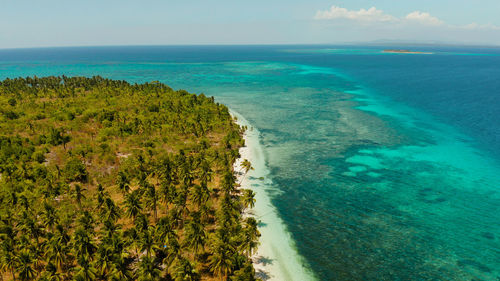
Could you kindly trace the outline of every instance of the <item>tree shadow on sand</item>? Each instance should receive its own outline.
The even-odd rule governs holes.
[[[255,264],[259,264],[265,267],[266,266],[272,264],[273,264],[273,259],[271,259],[267,257],[262,256],[258,256],[253,259],[253,261]],[[261,269],[256,269],[255,276],[260,279],[264,281],[271,279],[272,275],[271,277],[270,273]]]
[[[262,270],[256,270],[255,275],[255,276],[261,280],[265,281],[270,279],[271,277],[268,273]]]
[[[259,256],[254,259],[254,263],[259,264],[263,264],[261,265],[266,266],[270,264],[273,264],[273,259],[268,258],[263,256]]]

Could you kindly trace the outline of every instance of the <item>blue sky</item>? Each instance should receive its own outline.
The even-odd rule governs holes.
[[[250,1],[230,0],[119,0],[0,0],[0,48],[52,46],[185,44],[288,44],[368,42],[378,40],[425,42],[439,42],[500,45],[500,1],[496,0],[345,0],[341,1],[329,0],[254,0]]]

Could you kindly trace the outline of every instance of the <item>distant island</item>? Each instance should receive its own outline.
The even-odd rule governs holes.
[[[384,53],[394,53],[411,54],[434,54],[431,52],[424,52],[414,51],[402,49],[387,49],[382,51]]]
[[[243,211],[254,206],[255,200],[253,191],[239,187],[235,174],[245,175],[251,168],[249,160],[242,160],[238,168],[234,166],[244,142],[243,135],[245,128],[237,125],[226,106],[215,102],[213,98],[173,89],[159,82],[136,84],[99,77],[62,77],[4,79],[0,86],[0,280],[256,280],[251,257],[256,249],[260,235],[255,218],[242,215]]]

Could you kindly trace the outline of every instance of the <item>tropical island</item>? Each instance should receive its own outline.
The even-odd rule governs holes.
[[[182,90],[177,91],[159,82],[137,84],[95,77],[61,77],[5,79],[0,85],[0,277],[5,280],[256,280],[251,257],[258,245],[259,235],[255,218],[242,215],[243,211],[254,206],[254,191],[239,188],[235,175],[244,174],[251,169],[251,164],[244,159],[237,170],[234,165],[244,144],[243,135],[245,128],[236,124],[227,107],[202,94],[195,95]]]
[[[431,52],[424,52],[414,51],[402,49],[387,49],[382,51],[384,53],[393,53],[410,54],[434,54]]]

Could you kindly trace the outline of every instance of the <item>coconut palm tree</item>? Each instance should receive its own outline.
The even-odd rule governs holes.
[[[244,159],[240,165],[241,169],[240,172],[240,174],[242,169],[244,172],[244,174],[241,180],[240,179],[240,184],[244,179],[249,171],[254,169],[251,164],[251,162],[246,159]]]
[[[156,191],[156,187],[152,184],[145,182],[144,185],[146,198],[148,209],[152,210],[153,211],[154,219],[155,223],[157,220],[157,211],[158,195]]]
[[[221,281],[223,280],[227,280],[227,278],[232,269],[233,264],[233,260],[232,258],[233,254],[231,250],[230,251],[230,246],[220,241],[216,241],[214,246],[212,248],[212,254],[209,258],[209,265],[210,271],[215,274],[219,275]]]
[[[40,238],[44,233],[42,228],[37,221],[36,221],[29,215],[24,211],[23,214],[23,218],[24,216],[21,226],[20,224],[20,228],[25,234],[29,234],[30,238],[35,239],[37,245],[39,244],[39,240]]]
[[[101,279],[110,279],[108,278],[107,278],[109,273],[111,272],[113,268],[113,264],[115,257],[114,249],[112,248],[108,245],[104,243],[101,243],[97,250],[97,257],[95,262],[96,266],[97,274]]]
[[[132,280],[134,279],[134,275],[131,269],[131,263],[134,260],[122,255],[117,255],[113,261],[111,273],[109,274],[110,278],[108,278],[112,281]]]
[[[76,255],[77,259],[82,259],[82,262],[85,262],[87,258],[91,258],[94,253],[96,249],[95,244],[94,246],[93,238],[89,236],[89,234],[86,230],[82,228],[78,228],[75,232],[74,236],[73,237],[73,245]]]
[[[92,265],[87,255],[82,255],[78,257],[77,262],[78,260],[78,265],[75,270],[76,270],[76,275],[75,273],[74,279],[80,281],[91,281],[96,280],[97,273],[97,269]]]
[[[201,163],[199,167],[200,169],[200,174],[199,179],[200,177],[200,182],[205,183],[209,182],[211,181],[213,172],[210,166],[210,164],[205,158]]]
[[[255,194],[252,190],[246,189],[245,188],[242,198],[242,202],[245,208],[249,208],[247,207],[253,208],[255,205],[256,200],[255,198]]]
[[[43,225],[51,230],[53,230],[54,227],[57,223],[58,219],[55,208],[53,206],[46,202],[44,202],[43,205],[43,210],[41,214],[43,223]]]
[[[195,266],[188,260],[182,257],[176,260],[175,264],[175,268],[173,273],[173,277],[175,281],[196,281],[200,280],[200,276],[196,270]]]
[[[38,280],[55,281],[62,281],[64,280],[64,276],[63,275],[52,262],[48,262],[40,279]]]
[[[142,212],[142,208],[140,199],[140,195],[138,190],[134,190],[134,191],[126,195],[125,200],[125,213],[127,217],[131,217],[135,220],[138,215]]]
[[[55,267],[56,265],[57,270],[62,271],[65,269],[65,265],[67,258],[67,249],[62,243],[58,243],[61,241],[56,237],[54,237],[46,243],[45,246],[46,257],[49,263],[52,263]]]
[[[259,243],[258,240],[260,236],[258,229],[258,224],[254,217],[247,217],[245,221],[243,230],[240,232],[241,238],[241,243],[239,249],[246,254],[247,258],[248,257],[253,254],[254,250],[258,247]]]
[[[124,194],[125,194],[129,193],[130,189],[130,181],[126,173],[122,171],[120,171],[118,172],[118,176],[116,182],[116,183],[120,191]]]
[[[170,180],[162,180],[160,187],[160,197],[161,201],[165,204],[165,208],[167,212],[168,210],[169,205],[173,200],[175,196],[175,188],[172,184],[171,186]]]
[[[155,240],[155,231],[153,227],[151,227],[147,230],[142,232],[140,236],[139,243],[141,251],[141,253],[145,251],[147,256],[149,257],[153,254],[158,250],[160,249],[157,244]]]
[[[221,189],[226,193],[231,193],[235,191],[235,185],[234,187],[235,178],[231,171],[226,171],[224,174],[224,175],[221,182]]]
[[[164,246],[168,244],[171,239],[177,239],[177,234],[173,226],[173,222],[171,221],[169,217],[164,217],[160,219],[156,225],[156,232],[159,240]]]
[[[106,192],[101,184],[98,184],[97,189],[98,193],[97,194],[97,208],[100,209],[103,207],[106,198],[109,197],[109,194]]]
[[[208,201],[209,197],[209,193],[208,189],[205,184],[202,183],[201,185],[195,185],[190,191],[191,202],[193,202],[198,210],[201,206],[202,205]]]
[[[138,254],[139,233],[134,226],[124,231],[123,236],[128,245],[130,245],[134,247],[136,257]]]
[[[135,227],[139,234],[140,234],[143,232],[148,230],[149,226],[149,222],[147,216],[142,213],[140,213],[136,218],[134,221]]]
[[[261,279],[255,279],[255,271],[253,266],[251,262],[247,261],[243,266],[243,267],[236,271],[234,273],[231,277],[231,281],[256,281]]]
[[[36,275],[36,271],[33,265],[33,258],[31,253],[27,250],[22,250],[17,258],[16,267],[18,274],[19,278],[22,280],[32,280],[34,279]]]
[[[85,229],[88,233],[92,233],[94,232],[94,228],[95,222],[94,218],[90,212],[86,210],[85,210],[78,219],[78,224]]]
[[[186,226],[185,232],[186,234],[185,245],[191,248],[194,252],[194,257],[196,261],[196,256],[200,248],[204,248],[206,237],[206,233],[205,228],[201,221],[201,216],[199,212],[192,212],[190,215],[191,217]]]
[[[12,277],[13,280],[16,280],[15,271],[17,267],[17,259],[15,255],[14,250],[11,246],[6,246],[5,240],[3,244],[2,242],[2,255],[1,259],[2,265],[2,269],[5,268],[5,270],[10,270]]]
[[[154,259],[148,256],[143,256],[140,261],[138,267],[138,280],[143,281],[153,281],[158,280],[161,274],[161,270],[159,269],[158,265],[154,260]]]
[[[170,239],[166,245],[164,245],[166,257],[164,258],[162,262],[166,265],[166,269],[167,273],[171,265],[179,258],[180,258],[181,252],[181,247],[178,240],[176,236]]]
[[[109,196],[105,201],[105,219],[113,222],[120,218],[120,210],[119,208]]]
[[[81,187],[81,185],[75,183],[74,188],[72,195],[81,210],[81,204],[82,200],[86,198],[84,194],[83,194],[86,189]]]

